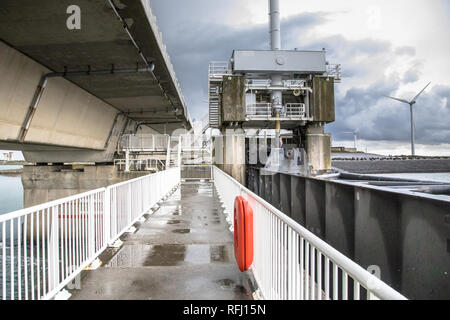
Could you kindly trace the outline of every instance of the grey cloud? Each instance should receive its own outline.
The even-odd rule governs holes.
[[[382,96],[392,94],[398,89],[396,85],[388,86],[372,86],[366,89],[349,89],[344,97],[337,99],[336,104],[336,122],[327,126],[327,131],[333,133],[333,140],[346,140],[350,138],[342,132],[360,129],[359,138],[370,141],[385,140],[392,140],[406,142],[410,141],[410,119],[409,106]],[[419,98],[414,108],[416,142],[426,144],[433,144],[450,143],[450,87],[444,86],[437,86]],[[411,98],[415,94],[412,92],[404,98]]]
[[[229,60],[234,49],[267,49],[269,45],[268,24],[252,25],[245,27],[236,28],[222,23],[224,16],[235,6],[235,13],[242,9],[239,1],[227,1],[225,6],[221,1],[200,0],[196,1],[152,0],[151,4],[155,14],[178,78],[189,107],[190,114],[194,118],[199,119],[208,112],[207,104],[203,102],[207,97],[207,82],[208,62],[213,61]],[[306,13],[282,20],[283,35],[289,35],[282,38],[282,47],[289,48],[300,47],[295,35],[326,21],[326,13]],[[208,17],[203,16],[198,20],[199,12],[208,12]],[[176,8],[176,12],[168,8]]]
[[[327,126],[327,130],[333,134],[333,140],[350,140],[351,136],[342,133],[360,128],[359,138],[372,141],[386,140],[409,141],[410,126],[408,106],[385,98],[384,95],[393,95],[399,90],[401,83],[414,83],[420,78],[421,66],[418,61],[413,61],[409,70],[403,74],[385,75],[386,71],[399,55],[415,56],[415,49],[411,47],[396,48],[392,43],[373,39],[351,40],[340,34],[312,40],[300,36],[325,22],[328,14],[320,13],[305,13],[282,20],[282,35],[283,48],[293,48],[319,50],[326,47],[328,60],[333,63],[341,63],[344,77],[343,84],[348,80],[365,79],[369,74],[371,79],[344,90],[341,84],[336,86],[336,122]],[[233,49],[268,49],[268,28],[266,24],[235,27],[222,23],[224,17],[230,19],[233,12],[237,13],[239,21],[245,21],[245,10],[238,0],[222,1],[198,0],[199,1],[152,0],[151,4],[155,12],[185,97],[192,117],[198,119],[208,112],[207,104],[203,102],[207,97],[207,74],[209,61],[229,59]],[[450,87],[435,86],[419,99],[415,108],[417,142],[431,144],[450,143]]]
[[[395,52],[398,55],[402,55],[415,56],[416,52],[416,49],[413,47],[408,46],[404,46],[396,49]]]
[[[419,70],[415,69],[409,69],[403,76],[403,77],[402,81],[405,83],[411,83],[415,82],[419,80],[420,73]]]

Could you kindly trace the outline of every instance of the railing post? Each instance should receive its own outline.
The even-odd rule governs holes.
[[[95,251],[95,224],[94,226],[95,220],[95,214],[93,200],[93,195],[89,195],[88,206],[89,210],[88,211],[88,238],[89,256],[91,257],[94,255]]]
[[[130,171],[129,158],[129,151],[128,148],[125,152],[125,172],[129,172]]]
[[[104,210],[103,215],[105,220],[104,229],[105,227],[104,234],[104,238],[105,236],[104,243],[106,244],[110,244],[111,240],[111,187],[106,187],[104,193],[104,207],[103,205]]]
[[[52,233],[49,236],[50,242],[48,248],[48,265],[49,269],[48,272],[49,290],[54,289],[59,283],[59,249],[58,245],[59,235],[58,236],[59,230],[58,225],[59,213],[58,206],[52,206],[51,209],[51,227],[48,231]],[[45,238],[45,233],[41,235]],[[43,271],[45,273],[45,265]],[[46,214],[50,214],[49,212]]]
[[[126,224],[127,226],[132,220],[132,190],[131,183],[128,184],[127,192],[128,190],[127,201],[128,212],[127,214],[128,220]]]
[[[170,145],[171,147],[171,141],[169,136],[167,139],[167,143],[166,160],[166,164],[165,169],[167,170],[170,166],[170,159],[171,149]]]

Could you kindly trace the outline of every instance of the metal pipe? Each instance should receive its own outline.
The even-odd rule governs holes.
[[[269,0],[270,31],[270,37],[271,49],[277,51],[281,49],[280,23],[280,19],[279,0]],[[280,117],[280,112],[282,108],[282,90],[273,90],[271,94],[272,109],[274,110],[276,119]],[[271,77],[271,86],[282,86],[282,78],[281,74],[273,74]],[[281,127],[280,120],[276,120],[276,143],[275,147],[278,148],[280,147],[280,129]]]
[[[32,119],[35,113],[36,109],[47,83],[49,75],[51,74],[47,74],[42,77],[41,78],[38,85],[27,113],[24,120],[21,128],[19,133],[18,140],[22,142],[23,142],[30,126],[31,122]]]
[[[23,122],[18,138],[19,142],[24,142],[29,129],[33,118],[40,100],[43,94],[45,88],[48,82],[48,79],[56,77],[77,76],[104,75],[119,73],[135,73],[148,72],[153,73],[155,66],[152,62],[151,64],[146,67],[142,68],[136,68],[116,69],[115,70],[113,66],[111,69],[104,69],[91,71],[91,70],[80,71],[62,72],[54,72],[48,73],[43,75],[40,80],[27,113]]]
[[[269,0],[269,7],[270,25],[271,45],[271,49],[274,50],[280,50],[281,48],[280,24],[280,17],[279,0]]]
[[[141,58],[148,67],[150,64],[144,55],[141,49],[131,34],[130,30],[126,22],[121,16],[118,11],[118,9],[115,5],[113,1],[114,0],[108,0],[108,2],[119,20],[122,24],[124,29],[128,35],[133,44],[136,48],[138,51]],[[156,81],[162,92],[164,97],[168,100],[174,110],[175,116],[178,120],[178,117],[176,113],[177,111],[177,107],[176,107],[171,99],[166,92],[165,88],[162,86],[161,82],[154,73],[153,70],[151,73],[155,81]]]

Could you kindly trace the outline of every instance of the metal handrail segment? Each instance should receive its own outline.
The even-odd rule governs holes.
[[[369,300],[379,299],[396,300],[405,300],[404,296],[328,244],[242,185],[214,165],[213,170],[213,177],[216,188],[224,204],[227,218],[233,229],[233,216],[234,200],[236,196],[242,196],[249,202],[254,214],[254,259],[252,270],[262,295],[266,299],[334,300],[361,299],[365,298]]]
[[[115,241],[143,215],[156,205],[160,200],[181,182],[180,167],[170,169],[76,195],[6,214],[0,216],[0,295],[3,300],[16,299],[51,299],[97,258],[109,245]],[[258,285],[261,296],[267,299],[285,299],[316,300],[407,299],[398,292],[245,187],[215,166],[211,166],[208,178],[212,178],[218,194],[224,205],[226,217],[233,231],[233,210],[235,197],[241,195],[250,203],[254,213],[254,261],[251,269]]]
[[[167,170],[126,181],[113,185],[9,213],[0,216],[0,297],[4,300],[30,300],[51,299],[96,259],[107,247],[115,241],[141,217],[153,207],[166,195],[180,183],[180,168],[172,168]]]

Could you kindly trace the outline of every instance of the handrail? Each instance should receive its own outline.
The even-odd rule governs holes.
[[[250,204],[254,212],[254,231],[255,255],[252,270],[264,298],[273,299],[360,299],[361,287],[367,291],[367,299],[405,300],[404,296],[335,249],[263,199],[246,188],[220,169],[214,166],[213,175],[217,190],[224,202],[228,221],[232,226],[233,218],[234,198],[239,195],[243,196]],[[353,287],[349,288],[349,278],[353,279]],[[332,268],[332,275],[330,271],[330,263]],[[325,271],[322,273],[322,264]]]
[[[97,258],[108,246],[116,240],[144,214],[150,210],[161,199],[180,183],[180,168],[176,167],[87,192],[9,213],[0,215],[0,296],[4,299],[51,299]]]
[[[38,211],[46,209],[50,207],[58,205],[73,200],[86,196],[94,194],[105,190],[105,188],[100,188],[93,190],[67,197],[51,201],[30,207],[22,209],[17,210],[12,212],[0,215],[0,223],[11,219],[20,217],[32,211]]]

